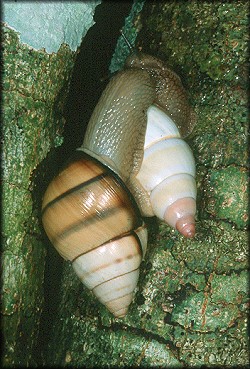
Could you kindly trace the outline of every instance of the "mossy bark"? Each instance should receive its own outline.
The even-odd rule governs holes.
[[[40,205],[42,193],[44,189],[43,180],[47,177],[46,164],[42,164],[51,148],[57,147],[64,140],[62,135],[64,124],[62,107],[66,96],[76,53],[71,51],[66,45],[62,45],[58,53],[49,55],[44,50],[35,51],[19,42],[17,33],[4,26],[3,33],[4,54],[3,103],[3,118],[4,122],[3,131],[3,207],[3,244],[2,263],[3,269],[2,304],[4,345],[3,360],[3,366],[34,366],[41,360],[38,344],[39,329],[41,313],[44,307],[44,290],[43,286],[46,250],[40,220]],[[38,166],[43,170],[36,174]]]

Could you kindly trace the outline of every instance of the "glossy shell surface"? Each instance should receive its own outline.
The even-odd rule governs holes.
[[[133,298],[133,292],[137,284],[139,273],[139,267],[146,250],[147,240],[147,231],[132,197],[123,182],[107,168],[86,154],[79,152],[74,160],[70,161],[55,179],[50,184],[45,194],[42,209],[42,219],[45,230],[50,240],[62,257],[71,261],[77,274],[82,281],[113,314],[118,317],[124,316]]]
[[[192,237],[194,234],[194,219],[196,208],[195,202],[196,198],[195,167],[195,161],[191,150],[188,145],[181,137],[179,131],[171,118],[156,106],[152,105],[147,112],[147,126],[145,138],[143,161],[139,172],[136,177],[140,184],[147,192],[150,197],[152,209],[155,215],[177,229],[187,237]],[[182,225],[182,218],[184,223]]]

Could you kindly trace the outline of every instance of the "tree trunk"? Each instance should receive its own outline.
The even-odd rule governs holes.
[[[4,323],[6,347],[6,365],[37,363],[36,349],[42,350],[41,361],[47,366],[122,367],[137,366],[146,367],[221,366],[230,367],[248,364],[247,329],[247,279],[248,253],[246,228],[248,224],[247,203],[247,53],[248,32],[247,5],[244,0],[236,2],[147,2],[136,1],[126,22],[124,32],[132,44],[146,52],[162,59],[180,76],[197,114],[197,123],[191,135],[186,139],[193,151],[196,161],[198,194],[197,205],[197,233],[194,239],[185,239],[163,223],[155,219],[146,219],[149,230],[148,250],[140,271],[140,279],[134,300],[125,319],[115,319],[77,279],[70,264],[61,260],[43,234],[38,212],[44,190],[55,171],[52,162],[59,156],[58,162],[62,162],[62,108],[75,55],[67,46],[63,45],[57,53],[49,55],[45,52],[31,50],[18,42],[16,33],[6,28],[5,48],[4,109],[5,116],[4,230],[5,234],[4,265]],[[120,39],[110,67],[111,73],[121,68],[129,51],[127,45]],[[85,119],[76,116],[73,121],[78,125],[89,116],[87,111]],[[67,122],[66,132],[75,129]],[[33,87],[38,75],[40,79],[37,88]],[[51,147],[59,147],[47,156]],[[45,260],[46,248],[49,258]],[[68,100],[67,106],[74,107]]]

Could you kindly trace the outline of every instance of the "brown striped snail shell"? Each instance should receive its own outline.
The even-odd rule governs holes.
[[[151,216],[155,215],[177,229],[186,237],[194,237],[195,231],[196,193],[195,172],[195,164],[192,152],[189,147],[181,137],[180,132],[185,136],[190,133],[195,123],[195,115],[188,102],[187,95],[178,76],[166,67],[163,62],[149,55],[134,53],[127,59],[126,68],[112,79],[103,93],[91,117],[81,150],[85,151],[107,165],[122,178],[132,193],[138,205],[143,216]]]
[[[108,168],[84,153],[78,152],[66,165],[60,173],[50,184],[44,196],[42,207],[42,219],[45,230],[51,242],[63,258],[71,261],[74,269],[79,278],[116,317],[122,317],[127,314],[128,307],[133,298],[133,293],[139,277],[139,267],[147,246],[147,231],[133,198],[122,181]]]

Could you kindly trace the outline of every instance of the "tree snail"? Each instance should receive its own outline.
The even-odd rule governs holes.
[[[54,180],[50,184],[44,196],[42,207],[42,219],[45,230],[50,240],[62,257],[71,261],[75,271],[81,280],[116,317],[124,317],[133,298],[133,292],[137,284],[140,264],[145,254],[147,245],[147,230],[141,216],[157,216],[176,228],[187,237],[192,237],[195,232],[194,224],[196,191],[195,176],[195,165],[192,153],[189,147],[181,138],[179,129],[184,135],[191,131],[194,120],[194,114],[188,104],[185,91],[178,76],[164,66],[160,60],[144,54],[136,53],[128,57],[125,69],[114,76],[104,91],[90,119],[83,144]]]

